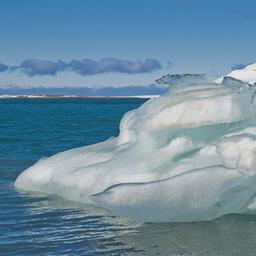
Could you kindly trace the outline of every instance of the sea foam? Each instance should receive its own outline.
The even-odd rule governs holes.
[[[95,203],[116,213],[121,214],[145,221],[197,221],[210,220],[229,213],[255,213],[256,206],[256,136],[254,87],[232,78],[225,78],[221,84],[217,84],[205,75],[190,75],[163,76],[158,82],[171,85],[169,93],[156,99],[151,99],[138,108],[125,114],[120,124],[120,135],[116,138],[112,138],[102,143],[63,152],[46,159],[41,160],[21,174],[14,183],[17,188],[30,191],[37,191],[57,195],[64,198],[85,203]]]

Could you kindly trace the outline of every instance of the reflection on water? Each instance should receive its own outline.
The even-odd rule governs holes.
[[[12,195],[6,196],[9,203],[8,210],[9,214],[5,215],[4,199],[0,201],[3,206],[1,213],[1,229],[0,244],[1,252],[5,255],[23,255],[44,254],[53,255],[60,254],[91,255],[240,255],[255,255],[256,243],[256,216],[234,215],[226,216],[211,222],[191,223],[144,223],[131,220],[121,216],[114,216],[110,213],[102,209],[67,201],[52,196],[24,194],[13,191]],[[10,206],[10,202],[15,203]]]
[[[157,254],[166,255],[255,255],[256,243],[256,220],[255,216],[240,216],[226,216],[212,222],[194,223],[177,223],[145,224],[137,228],[135,232],[130,235],[123,236],[122,241],[132,246],[145,250],[149,256]]]

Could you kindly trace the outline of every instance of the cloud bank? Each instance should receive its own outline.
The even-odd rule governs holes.
[[[253,63],[249,63],[245,64],[240,63],[238,64],[233,64],[231,67],[232,72],[234,70],[239,70],[243,69],[247,66]]]
[[[0,64],[0,72],[4,72],[8,70],[9,68],[9,66],[5,64],[1,63]]]
[[[28,59],[28,60],[23,61],[19,67],[16,68],[19,69],[29,76],[40,75],[56,75],[57,73],[65,70],[67,66],[67,64],[60,60],[56,62],[52,61],[47,61],[49,60],[43,61],[45,60]]]
[[[58,72],[69,71],[74,72],[82,76],[85,76],[99,74],[114,72],[119,73],[130,74],[149,73],[155,70],[162,69],[162,66],[158,60],[154,59],[149,59],[133,61],[114,58],[104,58],[100,60],[85,59],[79,60],[73,60],[69,62],[65,62],[61,60],[55,61],[48,60],[30,59],[25,60],[18,66],[9,67],[8,65],[2,64],[0,62],[0,72],[8,71],[13,72],[18,70],[31,77],[36,75],[40,76],[45,75],[55,76]]]
[[[137,61],[122,60],[113,58],[104,58],[103,60],[97,61],[88,59],[80,60],[74,60],[72,61],[68,64],[68,68],[83,76],[87,75],[100,74],[108,72],[116,72],[129,74],[144,73],[148,73],[153,71],[157,69],[161,69],[162,67],[160,63],[157,60],[153,59],[147,59],[144,61],[139,60]]]

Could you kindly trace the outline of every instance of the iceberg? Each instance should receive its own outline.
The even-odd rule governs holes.
[[[54,194],[67,199],[88,204],[95,204],[110,210],[114,213],[145,221],[156,222],[183,222],[211,220],[223,215],[232,213],[247,214],[256,212],[256,150],[255,89],[252,85],[230,77],[225,78],[221,83],[216,83],[209,77],[205,75],[183,74],[185,75],[168,75],[161,78],[156,82],[169,85],[170,89],[168,93],[158,98],[153,98],[149,100],[140,107],[125,114],[120,123],[120,133],[118,137],[93,145],[69,150],[39,161],[33,166],[22,172],[15,182],[16,187],[23,190]]]
[[[238,69],[234,70],[227,75],[225,76],[227,77],[231,77],[247,83],[250,85],[255,85],[256,83],[256,63],[251,63],[253,64],[250,64],[241,69]],[[224,78],[220,79],[221,80]]]

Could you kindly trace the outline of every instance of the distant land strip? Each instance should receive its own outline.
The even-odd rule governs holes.
[[[147,99],[152,98],[157,98],[161,95],[143,95],[125,96],[89,96],[71,95],[0,95],[0,99],[59,99],[66,98],[89,99],[102,99],[121,98],[143,98]]]

